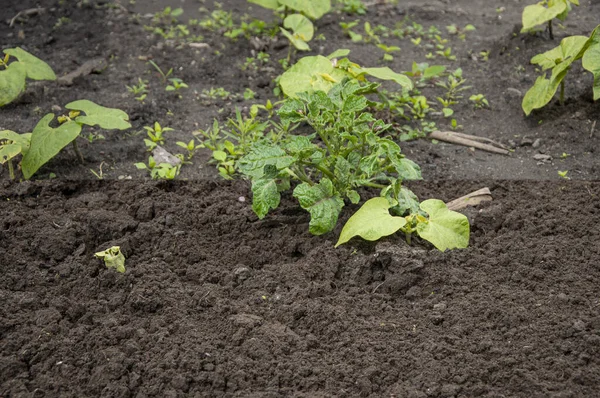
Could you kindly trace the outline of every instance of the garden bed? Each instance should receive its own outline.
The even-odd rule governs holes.
[[[10,2],[0,10],[0,47],[22,47],[47,62],[62,77],[90,59],[104,58],[107,68],[78,78],[69,86],[53,82],[30,82],[26,92],[15,102],[0,109],[0,129],[28,132],[47,112],[62,113],[66,103],[83,98],[128,112],[133,127],[127,131],[101,131],[105,139],[78,141],[85,160],[81,165],[69,147],[39,170],[32,181],[11,182],[5,169],[0,172],[0,377],[1,397],[142,397],[217,396],[575,397],[594,396],[600,387],[600,300],[597,293],[600,279],[600,194],[598,148],[600,104],[591,101],[592,76],[576,65],[567,80],[565,106],[556,101],[525,118],[520,99],[538,75],[529,63],[531,56],[556,46],[564,35],[589,34],[598,22],[600,3],[587,1],[575,8],[552,42],[544,32],[520,36],[518,25],[524,4],[506,1],[408,1],[394,7],[374,4],[363,17],[331,12],[315,23],[327,40],[310,42],[315,53],[328,54],[339,48],[350,48],[352,59],[367,66],[382,66],[381,52],[372,45],[350,42],[337,23],[357,19],[391,27],[407,16],[424,26],[475,25],[464,41],[449,37],[456,61],[438,59],[428,62],[462,68],[473,93],[483,93],[492,106],[476,110],[466,99],[456,106],[454,115],[466,133],[493,139],[515,150],[508,157],[427,140],[402,142],[403,153],[422,166],[424,180],[407,184],[421,199],[436,198],[448,201],[487,185],[494,200],[463,211],[472,223],[469,248],[441,253],[417,237],[409,246],[399,234],[371,243],[357,239],[334,249],[343,224],[359,206],[347,205],[335,230],[319,237],[308,234],[309,215],[286,193],[279,208],[260,221],[252,211],[249,182],[222,180],[204,151],[181,169],[180,181],[153,181],[133,164],[147,159],[143,128],[157,121],[175,130],[167,133],[167,149],[177,153],[176,141],[190,141],[193,132],[234,116],[236,106],[247,112],[251,104],[273,99],[274,78],[281,72],[277,59],[287,56],[287,47],[276,43],[268,47],[271,59],[264,68],[254,72],[239,68],[255,48],[244,38],[232,41],[216,33],[206,33],[201,48],[166,42],[144,30],[145,14],[163,10],[169,1],[127,2],[95,1],[67,6],[56,0]],[[426,52],[404,40],[389,66],[396,71],[410,70],[412,61],[423,62]],[[126,256],[125,274],[107,268],[93,254],[118,244]],[[190,86],[180,95],[167,92],[148,60],[168,69]],[[222,9],[267,18],[269,14],[243,2],[225,0]],[[149,80],[149,93],[144,102],[136,101],[126,88],[140,78]],[[18,12],[40,5],[45,11],[7,25]],[[220,87],[234,95],[221,99],[206,98],[202,91]],[[187,1],[183,19],[203,17],[195,12],[200,3]],[[255,101],[242,99],[246,87],[257,93]],[[439,118],[438,127],[449,130],[448,119]],[[488,62],[478,54],[489,50]]]

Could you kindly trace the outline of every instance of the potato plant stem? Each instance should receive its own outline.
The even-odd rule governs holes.
[[[559,99],[561,107],[563,104],[564,106],[564,96],[565,84],[563,79],[560,84],[560,97]]]
[[[73,147],[74,150],[77,156],[80,163],[83,164],[84,162],[84,158],[79,149],[77,144],[76,139],[72,141]]]
[[[549,38],[554,41],[553,30],[552,20],[549,20],[548,22]]]

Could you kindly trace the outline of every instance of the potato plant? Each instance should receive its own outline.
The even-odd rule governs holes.
[[[572,8],[571,3],[579,7],[579,0],[544,0],[532,5],[526,6],[522,14],[522,28],[521,33],[528,32],[540,25],[547,23],[550,38],[553,39],[552,20],[556,18],[563,22],[567,17]]]

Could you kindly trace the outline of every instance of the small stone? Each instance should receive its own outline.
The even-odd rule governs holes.
[[[533,159],[541,162],[546,162],[551,160],[552,158],[552,156],[544,154],[535,154],[533,157]]]
[[[235,275],[238,282],[242,282],[247,279],[251,276],[251,272],[249,268],[245,267],[239,267],[234,270],[234,275]]]
[[[438,303],[433,306],[433,310],[436,311],[442,311],[446,309],[447,305],[445,302],[441,302],[439,303]]]
[[[58,105],[52,105],[51,109],[53,112],[57,112],[57,113],[62,111],[62,108]]]
[[[153,151],[153,156],[156,164],[166,163],[174,167],[180,165],[182,161],[178,158],[173,155],[158,144]]]
[[[505,101],[509,103],[520,101],[523,96],[522,92],[519,90],[515,88],[509,87],[511,88],[507,88],[505,92],[503,93]]]
[[[533,148],[539,148],[541,145],[541,139],[539,138],[535,140],[532,145]]]
[[[586,325],[584,321],[580,320],[576,320],[573,324],[573,328],[577,331],[583,331],[586,329]]]
[[[246,202],[244,201],[246,200],[244,196],[240,196],[239,198],[238,196],[238,201],[242,203]]]
[[[405,293],[405,297],[409,299],[414,299],[420,296],[420,288],[417,286],[413,286],[408,289],[409,290]]]
[[[560,301],[567,302],[569,300],[567,295],[564,293],[560,293],[557,295],[557,299]]]
[[[429,317],[431,321],[434,325],[440,325],[442,322],[443,324],[444,319],[443,315],[439,314],[433,314]]]

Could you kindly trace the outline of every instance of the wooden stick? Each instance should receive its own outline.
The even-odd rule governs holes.
[[[506,155],[510,153],[508,150],[477,141],[478,140],[471,138],[474,136],[469,136],[465,134],[458,135],[453,132],[449,132],[435,131],[429,134],[429,138],[469,147],[473,147],[482,150],[494,153]]]
[[[491,201],[492,197],[489,188],[485,187],[461,197],[453,200],[447,203],[448,209],[455,211],[465,208],[468,206],[475,206],[479,204],[484,201]]]
[[[28,16],[41,13],[46,10],[44,9],[46,8],[33,8],[25,10],[20,11],[16,16],[12,18],[9,24],[9,27],[13,27],[13,26],[19,17],[24,16]]]

